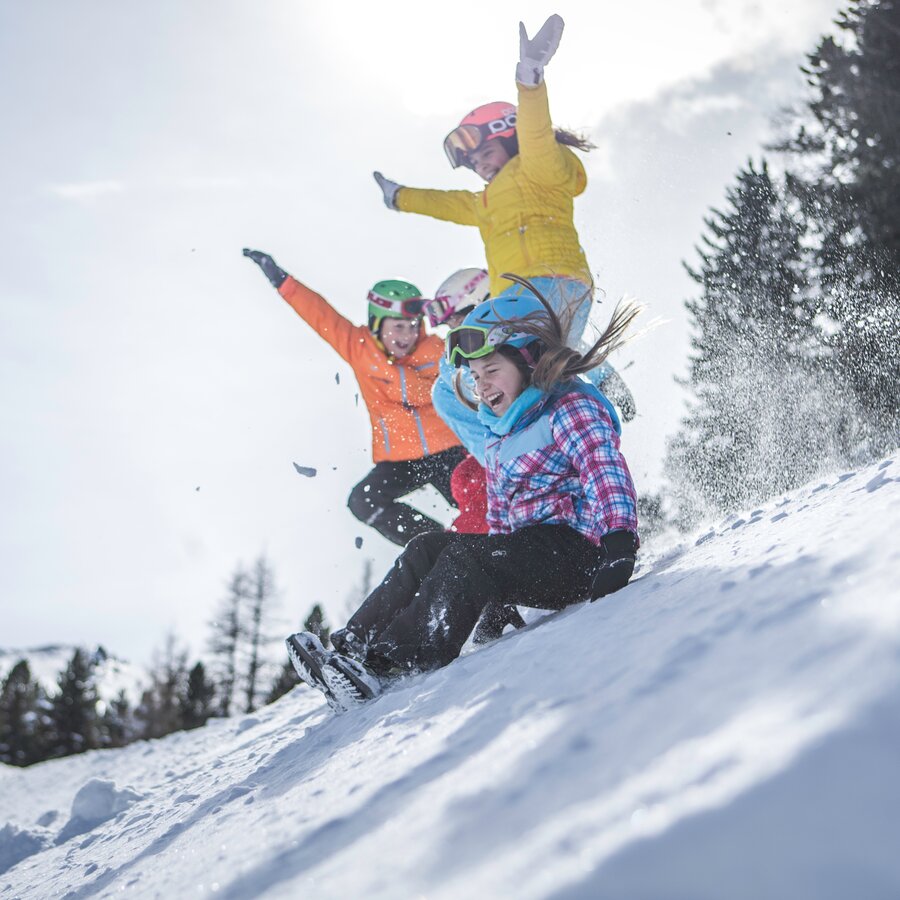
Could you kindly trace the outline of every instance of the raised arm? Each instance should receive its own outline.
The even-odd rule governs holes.
[[[449,191],[409,188],[387,179],[379,172],[374,172],[374,177],[382,191],[385,204],[392,209],[425,215],[435,218],[464,225],[478,225],[475,211],[476,193],[462,190]]]
[[[580,179],[586,183],[580,162],[557,142],[551,119],[546,85],[543,76],[544,67],[556,52],[565,24],[559,15],[551,15],[533,38],[528,37],[524,24],[520,22],[520,58],[515,72],[518,92],[517,131],[522,170],[527,177],[539,183],[558,185],[573,181],[573,189],[578,189]],[[584,188],[583,182],[578,192]]]
[[[302,318],[325,340],[333,347],[343,359],[349,362],[353,343],[359,339],[358,334],[359,328],[339,313],[322,297],[295,279],[279,267],[270,255],[260,251],[245,248],[243,254],[257,264],[273,286],[295,311]]]

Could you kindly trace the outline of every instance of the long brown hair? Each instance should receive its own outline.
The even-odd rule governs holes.
[[[515,331],[535,335],[539,348],[529,347],[536,359],[534,367],[527,367],[528,377],[525,382],[534,385],[546,393],[552,392],[558,385],[587,372],[603,364],[610,354],[629,341],[628,330],[643,308],[632,300],[622,300],[616,305],[609,323],[593,344],[583,352],[570,348],[568,344],[572,324],[582,303],[591,300],[592,288],[586,287],[584,295],[568,303],[558,314],[538,288],[529,280],[511,273],[504,273],[502,277],[518,284],[530,291],[539,301],[547,312],[533,312],[521,317],[500,320],[515,323]],[[454,382],[454,388],[458,398],[469,408],[477,409],[461,389],[461,372],[457,372]],[[518,364],[525,360],[517,348],[500,345],[495,352],[501,352]]]
[[[586,152],[596,148],[595,144],[585,137],[569,130],[554,127],[554,135],[558,143]],[[512,158],[519,153],[518,135],[515,133],[509,137],[499,138],[508,155]]]
[[[558,314],[541,291],[530,281],[511,273],[506,273],[502,277],[519,284],[531,292],[544,307],[547,315],[533,313],[516,322],[516,330],[534,335],[543,347],[532,374],[532,383],[543,391],[550,392],[559,384],[602,365],[611,353],[620,348],[629,340],[627,331],[643,309],[632,300],[622,300],[616,305],[609,323],[593,344],[583,352],[571,348],[568,344],[572,324],[581,303],[589,301],[592,289],[587,287],[583,296],[567,304]]]

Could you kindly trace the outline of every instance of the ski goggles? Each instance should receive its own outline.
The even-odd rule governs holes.
[[[447,359],[453,366],[458,367],[466,361],[487,356],[506,343],[518,339],[523,341],[533,339],[531,335],[516,331],[512,325],[494,325],[486,326],[464,325],[450,331],[447,338],[446,349]]]
[[[510,132],[516,127],[516,112],[511,112],[504,118],[495,120],[481,125],[471,124],[460,125],[448,134],[444,141],[444,149],[453,169],[463,165],[469,167],[468,154],[482,146],[490,138],[498,136],[504,132]]]
[[[474,304],[469,304],[468,306],[457,308],[454,303],[454,298],[447,296],[439,296],[432,299],[425,300],[423,304],[423,313],[427,318],[431,327],[436,327],[445,323],[455,314],[467,311],[474,308]]]
[[[440,296],[425,301],[423,305],[423,312],[432,328],[445,323],[455,311],[450,298],[445,296]]]
[[[397,313],[404,318],[412,319],[418,318],[422,315],[424,306],[426,302],[423,298],[415,298],[400,300],[391,300],[380,296],[370,291],[367,298],[369,303],[380,308],[390,312]]]

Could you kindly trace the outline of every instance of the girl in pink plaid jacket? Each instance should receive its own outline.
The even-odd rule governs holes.
[[[596,388],[575,377],[598,365],[624,341],[625,332],[639,309],[619,306],[604,334],[584,355],[566,346],[567,316],[558,316],[531,283],[507,274],[528,289],[518,296],[484,301],[448,336],[447,351],[452,364],[469,366],[477,386],[479,418],[488,431],[486,458],[489,534],[429,533],[414,537],[385,578],[332,640],[337,654],[321,650],[323,664],[330,667],[331,680],[345,678],[346,695],[361,701],[376,695],[390,678],[409,672],[431,670],[447,664],[458,655],[488,602],[553,609],[605,595],[626,585],[632,573],[638,546],[635,489],[606,405]],[[306,633],[289,637],[304,652],[319,649]],[[297,672],[310,683],[309,670]]]

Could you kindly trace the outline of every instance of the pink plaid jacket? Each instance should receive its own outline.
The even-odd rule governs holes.
[[[619,438],[603,405],[596,397],[576,388],[560,394],[545,395],[522,414],[508,434],[489,438],[486,449],[488,504],[487,522],[491,533],[509,533],[529,525],[544,524],[567,524],[597,545],[610,530],[622,529],[637,532],[636,496],[630,472],[619,448]]]

